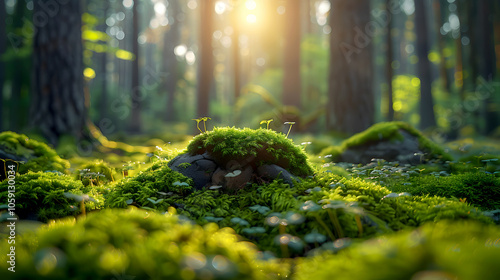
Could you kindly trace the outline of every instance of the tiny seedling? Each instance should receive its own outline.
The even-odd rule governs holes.
[[[296,123],[294,122],[287,122],[283,123],[286,125],[289,124],[289,126],[290,124],[289,129],[287,133],[286,138],[288,138],[288,136],[292,128],[292,126]]]
[[[202,120],[203,122],[203,124],[205,132],[207,131],[206,128],[206,121],[212,119],[209,117],[204,117],[196,119],[191,119],[197,122],[197,127],[201,134],[202,133],[204,132],[200,129],[199,124]]]
[[[269,129],[270,124],[273,120],[274,119],[271,119],[267,120],[263,120],[259,123],[262,124],[266,124],[266,128]]]

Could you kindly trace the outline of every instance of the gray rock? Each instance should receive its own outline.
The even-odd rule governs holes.
[[[272,164],[270,165],[263,165],[257,168],[257,175],[266,180],[272,181],[273,180],[278,179],[282,179],[285,183],[291,185],[289,186],[293,187],[293,182],[298,180],[297,178],[285,169],[277,165]]]
[[[379,141],[367,145],[363,145],[356,147],[352,147],[343,152],[339,161],[354,163],[361,163],[365,164],[370,163],[373,158],[382,159],[389,161],[398,161],[401,163],[408,163],[414,165],[422,163],[425,160],[423,156],[424,152],[419,147],[419,143],[418,138],[412,135],[404,130],[400,130],[399,133],[403,136],[403,140],[392,141],[387,139],[382,139]]]
[[[168,165],[172,170],[180,173],[192,179],[193,179],[194,185],[196,189],[201,189],[211,183],[213,172],[217,169],[217,165],[213,159],[206,153],[201,155],[195,155],[183,154],[178,156],[170,161]]]

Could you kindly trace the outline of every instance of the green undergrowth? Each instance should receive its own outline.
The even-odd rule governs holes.
[[[96,160],[87,163],[82,166],[81,169],[75,172],[75,179],[81,180],[85,186],[93,184],[103,184],[114,181],[114,179],[116,176],[116,172],[110,167],[108,163],[107,163],[102,160]]]
[[[469,172],[460,174],[452,174],[448,176],[438,176],[428,175],[414,176],[407,179],[390,182],[388,187],[395,192],[408,192],[417,195],[434,195],[444,197],[452,197],[460,199],[484,210],[489,210],[500,209],[500,177],[496,177],[492,174],[488,174],[483,172]]]
[[[419,131],[408,123],[402,122],[382,122],[374,125],[364,131],[354,135],[351,137],[343,141],[340,146],[334,146],[326,148],[320,153],[323,156],[328,155],[332,161],[338,161],[342,153],[347,149],[362,146],[367,146],[382,140],[397,141],[403,140],[403,135],[399,132],[403,130],[417,138],[419,142],[419,146],[425,153],[426,159],[435,159],[443,161],[452,160],[451,156],[445,152],[443,148],[426,137]]]
[[[219,164],[223,166],[230,160],[243,160],[252,157],[256,157],[255,165],[272,164],[276,164],[286,169],[295,175],[302,176],[313,175],[313,170],[308,161],[307,156],[301,148],[293,143],[291,139],[286,138],[284,134],[268,129],[259,129],[255,130],[247,128],[241,129],[226,127],[217,127],[210,131],[206,132],[194,137],[187,147],[187,152],[191,154],[201,154],[208,152]]]
[[[471,219],[491,223],[490,219],[474,208],[453,198],[450,199],[426,195],[420,196],[400,195],[393,193],[386,188],[359,178],[346,178],[326,172],[320,173],[314,178],[308,178],[296,183],[293,188],[279,180],[265,185],[254,184],[238,191],[236,194],[226,194],[216,190],[203,190],[191,192],[191,182],[178,173],[172,171],[164,164],[157,163],[153,168],[137,176],[118,183],[106,198],[107,207],[125,207],[130,204],[149,209],[164,211],[170,207],[176,207],[179,213],[202,225],[215,221],[221,227],[231,227],[244,236],[258,245],[259,249],[270,251],[279,256],[290,256],[303,255],[312,250],[341,238],[366,238],[385,233],[418,226],[424,223],[448,219],[454,220]]]
[[[219,229],[214,223],[203,227],[184,222],[172,212],[162,215],[135,209],[125,210],[113,209],[90,214],[84,219],[76,220],[72,218],[52,222],[41,228],[35,233],[18,236],[16,240],[16,255],[15,274],[7,270],[9,266],[7,253],[0,256],[1,263],[0,278],[5,279],[182,279],[188,280],[197,279],[280,279],[279,275],[286,275],[281,271],[286,271],[287,267],[275,262],[259,260],[257,251],[251,243],[241,241],[231,228]],[[3,241],[0,245],[2,252],[9,252],[9,244]]]
[[[298,280],[315,279],[381,279],[475,279],[496,280],[500,274],[500,267],[498,263],[500,256],[500,227],[488,225],[467,221],[454,222],[442,221],[437,223],[430,223],[416,230],[406,231],[371,239],[363,243],[354,245],[336,254],[326,254],[310,258],[299,259],[296,269],[296,273],[293,278]]]
[[[28,173],[17,176],[15,180],[15,214],[22,219],[31,219],[46,222],[51,219],[61,218],[67,216],[79,214],[81,210],[81,201],[83,200],[86,211],[102,208],[104,200],[101,195],[103,191],[97,187],[86,187],[79,181],[67,175],[62,175],[51,172],[28,172]],[[8,181],[6,180],[0,183],[0,200],[6,204],[9,198]]]
[[[25,135],[9,131],[0,133],[0,149],[6,153],[22,159],[25,163],[20,164],[18,170],[19,173],[26,173],[29,171],[35,172],[40,171],[58,171],[66,174],[68,168],[70,167],[70,163],[66,160],[61,158],[55,151],[46,144],[29,138]]]
[[[110,192],[106,196],[106,206],[113,208],[123,208],[129,205],[136,205],[142,207],[147,207],[165,211],[169,206],[174,205],[176,200],[193,191],[193,183],[191,179],[177,172],[171,170],[167,165],[167,161],[157,161],[151,167],[134,177],[128,177],[121,180],[114,184],[110,185]]]

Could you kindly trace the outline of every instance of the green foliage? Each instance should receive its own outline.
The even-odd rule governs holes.
[[[84,220],[67,219],[51,223],[34,233],[16,237],[16,273],[7,270],[8,265],[6,253],[0,256],[1,264],[0,278],[5,279],[177,279],[260,279],[276,278],[286,270],[275,263],[257,260],[258,253],[249,242],[239,242],[239,237],[229,228],[219,229],[214,223],[203,227],[183,222],[178,216],[171,213],[163,215],[133,209],[129,210],[107,210],[87,215]],[[9,252],[7,242],[2,242],[1,247],[2,252]]]
[[[284,135],[268,129],[260,129],[254,130],[247,128],[241,129],[225,127],[221,128],[214,128],[214,130],[196,136],[188,145],[187,150],[190,154],[202,154],[206,152],[210,153],[221,166],[231,160],[241,160],[250,157],[256,157],[256,165],[271,164],[276,164],[288,170],[293,174],[300,176],[312,175],[313,171],[312,167],[308,163],[307,156],[300,147],[294,145],[293,141],[285,137]]]
[[[489,210],[500,209],[500,179],[491,174],[487,174],[483,172],[469,172],[461,174],[453,174],[449,176],[442,176],[424,175],[411,177],[405,180],[399,180],[391,184],[389,188],[396,192],[408,192],[417,195],[433,195],[445,197],[452,197],[460,199],[484,210]]]
[[[443,148],[433,142],[424,136],[415,128],[409,124],[404,122],[382,122],[374,125],[364,131],[354,135],[341,143],[340,147],[335,146],[324,149],[321,153],[323,155],[331,155],[331,159],[335,161],[339,159],[340,155],[347,149],[355,147],[373,144],[381,140],[387,140],[391,141],[402,140],[403,136],[401,135],[400,130],[403,130],[418,138],[420,148],[426,153],[425,155],[426,159],[439,159],[444,161],[448,160],[452,160],[451,156],[446,153]]]
[[[179,213],[202,225],[211,222],[217,222],[220,227],[231,227],[244,236],[255,242],[260,250],[269,250],[280,256],[301,255],[315,248],[302,242],[313,231],[326,237],[324,244],[340,238],[368,238],[379,234],[418,226],[429,221],[473,219],[491,224],[491,220],[472,207],[455,199],[450,199],[432,196],[419,196],[399,195],[392,193],[386,188],[359,178],[349,179],[325,172],[319,174],[314,178],[308,178],[299,182],[292,188],[278,179],[269,184],[260,186],[256,184],[239,190],[237,194],[233,195],[222,193],[217,190],[200,190],[185,196],[171,194],[160,203],[147,206],[164,211],[169,204],[178,208]],[[289,251],[285,252],[280,244],[274,240],[284,234],[288,234],[299,244],[294,247],[287,243]],[[128,193],[122,192],[121,196],[125,199],[145,193],[138,183]],[[154,191],[150,191],[149,196],[157,196]]]
[[[191,179],[177,172],[171,170],[167,165],[167,161],[157,161],[150,168],[134,177],[128,177],[112,185],[109,194],[106,195],[106,206],[114,208],[124,208],[128,205],[133,204],[142,207],[151,207],[165,211],[170,205],[174,205],[177,199],[191,192],[193,183]]]
[[[80,179],[85,186],[90,185],[92,180],[92,184],[101,184],[109,182],[114,181],[114,176],[116,176],[116,172],[106,163],[102,160],[96,160],[86,164],[82,166],[82,169],[78,171],[75,175],[75,179]]]
[[[60,175],[50,172],[28,172],[28,173],[17,176],[15,180],[15,200],[16,206],[15,213],[22,219],[31,219],[35,218],[40,221],[45,222],[49,220],[80,213],[80,204],[73,198],[85,199],[85,194],[89,194],[92,198],[90,202],[85,203],[86,210],[93,210],[102,207],[102,199],[96,191],[88,187],[84,187],[80,181],[75,180],[69,176],[65,175]],[[8,183],[6,180],[0,183],[0,201],[7,202],[8,198]]]
[[[295,279],[427,279],[497,279],[500,274],[500,268],[497,263],[500,258],[500,249],[498,243],[498,238],[500,231],[498,227],[467,221],[453,222],[443,221],[436,223],[430,223],[416,230],[402,232],[370,240],[342,251],[337,254],[324,254],[313,258],[301,259],[297,262]]]
[[[25,135],[9,131],[0,133],[0,149],[10,154],[26,159],[28,161],[19,166],[19,173],[26,173],[29,171],[35,172],[40,171],[57,171],[65,173],[70,166],[68,161],[60,158],[56,152],[46,144],[29,138]]]

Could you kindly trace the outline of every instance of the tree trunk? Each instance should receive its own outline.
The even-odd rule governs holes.
[[[391,21],[389,21],[387,27],[387,33],[386,42],[387,46],[386,55],[386,77],[388,86],[387,93],[387,102],[388,110],[387,121],[394,121],[393,94],[393,88],[392,84],[393,76],[392,60],[393,52],[393,42],[391,33],[392,27]],[[391,4],[392,0],[386,0],[386,10],[389,15],[391,11]]]
[[[426,17],[426,9],[424,1],[415,1],[415,20],[417,40],[417,52],[418,60],[417,69],[420,80],[421,93],[420,96],[420,129],[425,129],[436,125],[434,110],[434,104],[431,89],[431,70],[430,63],[428,59],[428,54],[429,50],[427,37],[428,33]]]
[[[301,33],[300,10],[301,4],[299,0],[289,0],[285,2],[286,8],[285,16],[286,18],[285,31],[284,60],[284,71],[282,101],[283,105],[293,106],[300,110],[301,106],[301,91],[300,58],[300,45]]]
[[[0,18],[3,20],[0,20],[0,57],[5,53],[6,49],[6,38],[7,38],[5,21],[6,15],[6,10],[5,3],[3,2],[1,3],[0,4]],[[4,130],[3,129],[3,90],[5,78],[5,66],[4,62],[0,58],[0,131]]]
[[[131,40],[132,40],[132,52],[135,57],[132,63],[132,85],[131,98],[132,102],[131,111],[130,126],[129,128],[132,133],[139,133],[141,130],[141,101],[143,93],[139,82],[139,45],[138,41],[139,33],[139,19],[138,6],[140,1],[136,0],[133,5],[133,16]]]
[[[233,45],[232,52],[234,79],[233,85],[234,95],[234,103],[236,103],[240,95],[241,87],[240,56],[239,39],[240,35],[240,26],[239,21],[242,20],[238,17],[239,13],[238,6],[235,5],[234,9],[232,13],[232,22],[233,32],[232,36],[233,40],[232,39]]]
[[[64,5],[54,1],[34,1],[34,16],[35,36],[33,42],[34,49],[33,80],[33,92],[30,118],[33,126],[39,129],[51,144],[56,145],[59,137],[64,134],[70,134],[80,138],[84,132],[87,110],[85,104],[83,70],[81,27],[82,26],[80,1],[66,1]]]
[[[164,85],[163,86],[166,92],[167,96],[166,112],[164,117],[167,122],[175,121],[176,114],[174,105],[178,78],[178,65],[177,58],[174,52],[175,47],[180,43],[180,25],[176,16],[180,13],[179,0],[169,1],[169,7],[171,11],[171,17],[173,18],[173,22],[170,26],[169,31],[164,36],[163,45],[163,69],[168,74],[163,80]]]
[[[440,59],[439,70],[442,81],[443,87],[448,95],[450,92],[450,84],[446,68],[446,61],[444,57],[445,39],[441,34],[439,30],[443,24],[442,20],[441,3],[440,1],[434,1],[432,4],[433,6],[435,22],[435,27],[437,31],[436,33],[437,35],[438,48]]]
[[[330,24],[332,28],[330,35],[330,63],[327,116],[327,128],[351,134],[363,131],[374,123],[374,97],[372,89],[373,74],[372,65],[372,36],[364,30],[370,23],[370,1],[366,0],[331,0],[332,7],[330,17]]]
[[[99,111],[99,115],[101,120],[105,119],[109,117],[108,115],[109,107],[110,106],[109,101],[107,89],[107,66],[108,60],[106,51],[103,52],[98,54],[96,54],[99,65],[97,77],[99,77],[99,81],[101,90],[100,89]],[[109,1],[103,1],[102,4],[103,14],[103,18],[106,19],[108,15],[109,5]],[[100,31],[104,33],[106,32],[107,24],[103,23],[96,28]]]
[[[487,135],[494,131],[499,124],[499,115],[491,104],[494,104],[493,98],[494,90],[491,85],[491,83],[495,76],[495,62],[496,62],[494,46],[493,19],[493,3],[489,0],[485,0],[481,1],[478,1],[478,13],[477,17],[478,21],[478,27],[477,31],[478,41],[477,54],[479,64],[478,67],[479,75],[482,79],[478,83],[476,91],[480,92],[480,97],[483,103],[481,113],[481,117],[485,122],[482,130],[483,134]]]
[[[214,0],[205,0],[200,3],[201,18],[200,19],[200,48],[199,73],[197,93],[197,117],[205,117],[209,115],[209,111],[210,93],[214,77],[213,70],[213,53],[212,42],[213,26]]]

